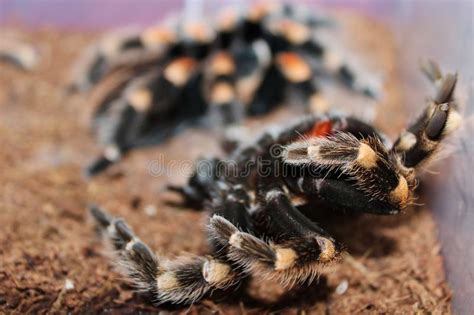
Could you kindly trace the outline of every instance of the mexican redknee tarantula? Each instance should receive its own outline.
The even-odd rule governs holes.
[[[161,142],[188,126],[197,124],[226,125],[236,122],[246,115],[257,115],[269,112],[285,98],[308,107],[308,111],[326,112],[328,104],[319,90],[317,79],[328,75],[336,78],[349,88],[364,95],[375,97],[378,93],[376,86],[356,73],[354,66],[344,62],[339,54],[322,43],[317,36],[318,29],[331,23],[326,18],[316,16],[303,8],[288,5],[258,4],[250,7],[246,14],[241,14],[236,10],[225,10],[210,24],[187,21],[154,26],[142,31],[129,31],[108,35],[92,48],[79,66],[72,85],[73,90],[85,91],[97,85],[91,101],[97,105],[94,121],[94,129],[103,148],[103,154],[88,167],[86,174],[92,176],[99,173],[110,165],[119,160],[132,148]]]
[[[392,146],[383,134],[370,125],[355,118],[331,114],[309,117],[276,133],[265,133],[252,146],[239,146],[224,160],[208,160],[208,170],[198,168],[185,187],[169,187],[183,196],[185,204],[198,209],[204,208],[211,212],[207,227],[211,248],[209,255],[200,257],[192,256],[169,260],[155,255],[132,231],[122,219],[116,219],[97,207],[92,207],[91,212],[104,240],[111,246],[114,261],[137,289],[151,293],[156,304],[167,302],[178,304],[194,303],[215,291],[238,285],[244,279],[251,276],[264,280],[272,278],[289,287],[298,283],[308,283],[316,278],[323,267],[337,260],[341,252],[342,246],[321,227],[302,212],[301,204],[315,202],[336,210],[380,214],[397,214],[412,203],[418,175],[422,166],[439,150],[442,140],[459,126],[461,119],[453,95],[458,76],[451,74],[443,75],[436,64],[428,62],[422,67],[436,88],[436,92],[416,121],[407,128]]]

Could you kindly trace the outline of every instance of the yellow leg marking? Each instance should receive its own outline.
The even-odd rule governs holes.
[[[406,206],[408,202],[410,193],[408,185],[406,180],[405,177],[401,176],[399,178],[399,182],[396,188],[390,194],[392,201],[396,202],[400,204],[402,208]]]
[[[179,284],[173,272],[169,271],[164,273],[157,278],[157,285],[159,290],[169,290],[174,289],[179,287]]]
[[[242,240],[241,237],[241,233],[239,232],[234,232],[229,239],[229,244],[234,247],[240,249],[241,249],[241,244]]]
[[[218,27],[219,30],[228,32],[233,30],[237,24],[238,20],[238,16],[235,11],[231,8],[225,8],[220,12],[219,13],[217,19],[216,18]]]
[[[176,34],[170,30],[163,27],[155,26],[147,29],[143,32],[141,36],[141,40],[145,46],[150,47],[159,47],[163,45],[167,45],[176,42]]]
[[[189,22],[191,23],[186,23],[184,27],[184,33],[192,39],[198,41],[202,43],[207,43],[213,40],[213,39],[215,35],[213,31],[210,27],[210,26],[205,23],[195,22]]]
[[[300,23],[293,21],[289,19],[284,19],[279,21],[275,27],[279,32],[283,34],[288,41],[295,45],[302,44],[310,39],[311,33],[308,27]]]
[[[187,57],[182,57],[173,61],[165,68],[164,73],[165,78],[177,86],[180,87],[184,86],[188,81],[188,80],[196,66],[196,62],[194,59]]]
[[[151,107],[152,103],[152,94],[150,90],[143,88],[131,92],[127,97],[127,99],[131,106],[135,108],[138,111],[145,111],[149,109]]]
[[[221,82],[222,83],[218,83],[212,88],[211,95],[211,102],[215,104],[225,104],[230,102],[234,99],[235,95],[234,90],[230,84]]]
[[[310,97],[309,104],[310,102],[310,108],[312,113],[325,113],[329,110],[330,106],[330,105],[326,98],[320,94],[315,94]]]
[[[295,53],[285,52],[277,55],[276,59],[280,70],[287,79],[293,83],[297,83],[306,81],[310,79],[312,75],[311,69],[308,63],[300,56]]]
[[[307,149],[307,153],[310,158],[315,161],[319,161],[320,160],[319,153],[319,146],[309,146]]]
[[[414,147],[415,146],[417,142],[417,138],[416,137],[413,133],[406,131],[402,133],[400,137],[400,141],[397,146],[397,149],[401,151],[407,151]]]
[[[211,62],[211,67],[213,74],[218,75],[229,75],[235,72],[235,65],[234,61],[231,56],[227,53],[222,52],[215,55]]]
[[[231,274],[231,268],[228,264],[221,263],[216,260],[209,260],[204,263],[202,272],[205,280],[210,284],[218,284],[224,282],[229,279],[229,275]]]
[[[358,164],[367,169],[369,169],[377,166],[377,163],[378,157],[375,151],[368,145],[364,143],[361,143],[359,150],[358,155],[356,160]]]
[[[297,254],[293,249],[289,248],[277,248],[275,249],[276,257],[275,266],[275,270],[284,270],[290,268],[295,262],[297,258]]]
[[[319,261],[325,263],[330,261],[333,260],[336,255],[336,249],[334,243],[330,240],[326,238],[320,237],[316,237],[317,242],[321,249],[321,252],[319,256]]]
[[[448,119],[445,127],[444,134],[449,134],[455,130],[459,128],[462,122],[462,117],[460,113],[455,110],[451,110],[448,115]]]

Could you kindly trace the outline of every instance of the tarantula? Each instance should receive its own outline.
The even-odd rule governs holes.
[[[416,121],[407,128],[392,145],[383,134],[374,127],[356,118],[330,114],[310,116],[276,133],[265,133],[252,145],[239,146],[225,159],[208,159],[209,169],[197,168],[186,187],[169,187],[183,196],[186,206],[209,210],[208,232],[211,248],[209,255],[200,257],[192,256],[169,260],[155,255],[132,231],[122,219],[116,219],[97,207],[92,207],[91,212],[104,240],[112,249],[114,261],[137,289],[151,293],[155,303],[190,304],[208,296],[214,291],[236,286],[245,278],[252,276],[265,280],[271,278],[288,287],[298,283],[307,283],[315,279],[325,266],[337,260],[342,250],[341,245],[316,222],[310,220],[300,205],[315,203],[337,210],[390,215],[397,214],[412,203],[421,167],[439,150],[442,140],[459,126],[461,119],[453,95],[458,75],[451,74],[443,75],[436,64],[427,61],[423,69],[435,86],[436,92]]]
[[[320,112],[327,110],[328,104],[319,90],[317,79],[324,75],[334,76],[351,89],[374,98],[378,93],[376,83],[365,80],[333,50],[323,44],[317,36],[318,28],[331,23],[326,19],[315,15],[299,6],[262,4],[252,5],[245,15],[235,10],[224,10],[211,25],[191,21],[153,26],[143,31],[129,30],[108,35],[91,49],[77,68],[72,86],[72,90],[87,91],[99,82],[91,101],[98,105],[93,124],[104,153],[90,165],[85,173],[90,176],[97,174],[122,157],[132,148],[161,142],[189,125],[206,124],[221,126],[237,122],[244,116],[264,114],[272,110],[288,95],[296,102]]]

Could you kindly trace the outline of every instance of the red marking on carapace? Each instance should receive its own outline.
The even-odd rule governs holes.
[[[326,121],[321,121],[316,123],[313,127],[308,133],[309,136],[316,137],[325,137],[331,134],[332,134],[333,129],[333,125],[331,121],[329,120],[324,120]]]
[[[304,67],[307,65],[301,56],[295,53],[291,52],[282,52],[277,55],[277,62],[283,67],[295,67],[299,68]]]

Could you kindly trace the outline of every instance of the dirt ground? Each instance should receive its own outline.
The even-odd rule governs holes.
[[[446,283],[434,221],[429,210],[425,208],[410,209],[396,217],[348,216],[318,214],[323,226],[347,246],[348,253],[341,262],[327,269],[316,284],[286,292],[276,284],[250,283],[250,296],[236,294],[217,301],[206,300],[186,308],[156,308],[130,289],[101,254],[101,246],[96,240],[87,216],[86,205],[92,202],[98,203],[115,215],[125,217],[138,235],[154,249],[170,257],[186,252],[206,254],[206,244],[204,232],[205,214],[168,207],[162,200],[172,197],[163,192],[166,183],[186,180],[175,166],[170,177],[150,175],[149,168],[153,159],[165,162],[191,160],[201,155],[219,151],[209,132],[189,131],[166,144],[137,152],[102,176],[86,183],[81,174],[82,168],[96,153],[94,142],[87,129],[91,110],[82,96],[67,96],[63,90],[67,72],[83,46],[91,42],[97,35],[64,32],[53,29],[43,29],[35,31],[22,31],[22,36],[40,48],[44,60],[36,71],[27,73],[6,65],[0,66],[0,313],[156,313],[160,311],[174,312],[238,314],[284,313],[313,314],[395,313],[451,313],[450,291]],[[396,63],[397,50],[391,42],[390,34],[373,22],[353,18],[348,24],[357,36],[357,41],[373,59],[369,58],[387,74],[386,92],[377,121],[381,124],[391,121],[390,135],[403,125],[401,102],[403,98],[397,78]]]

